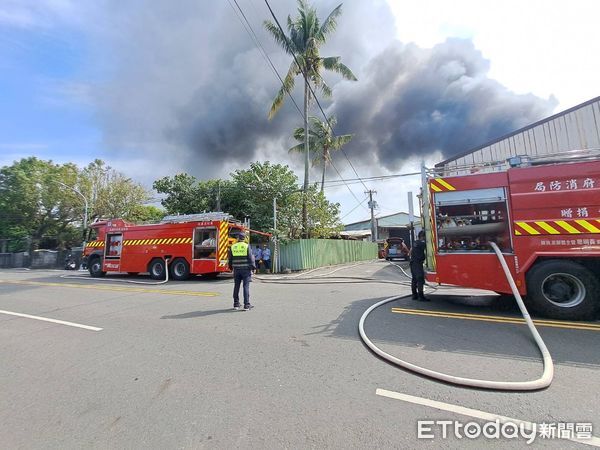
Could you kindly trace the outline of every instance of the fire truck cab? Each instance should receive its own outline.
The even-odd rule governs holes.
[[[96,238],[87,243],[84,253],[90,275],[94,277],[102,277],[108,272],[124,272],[135,274],[148,272],[153,279],[164,279],[168,268],[171,279],[184,280],[194,273],[215,278],[219,273],[228,271],[228,251],[237,234],[245,231],[243,225],[226,213],[204,213],[187,215],[167,216],[159,224],[137,225],[118,219],[94,222],[90,227]]]
[[[467,173],[481,169],[465,168],[466,174],[446,176],[438,171],[423,171],[422,212],[430,220],[425,224],[427,246],[426,279],[430,282],[490,290],[502,294],[511,294],[511,290],[502,270],[498,259],[488,243],[495,242],[501,250],[518,288],[530,307],[545,316],[563,319],[593,319],[600,310],[600,157],[562,158],[556,155],[544,158],[518,157],[488,166],[483,172]]]

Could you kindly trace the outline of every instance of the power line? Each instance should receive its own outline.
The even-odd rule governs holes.
[[[243,22],[230,0],[228,2],[238,18],[238,19],[250,37],[252,39],[262,55],[267,61],[284,88],[285,88],[284,82],[282,78],[272,62],[266,51],[260,42],[245,14],[238,3],[237,0],[233,0],[239,11],[243,19]],[[303,119],[304,117],[304,113],[299,107],[292,95],[286,89],[286,93]]]
[[[333,132],[333,128],[322,107],[315,93],[310,84],[306,74],[301,70],[300,71],[308,87],[320,110],[331,131]],[[264,0],[271,14],[283,36],[285,36],[285,33],[283,29],[269,3],[268,0]],[[291,53],[296,64],[299,69],[302,68],[298,60],[294,51],[290,47],[290,53]],[[342,148],[342,152],[345,156],[357,177],[359,177],[359,175],[344,151]],[[346,186],[358,203],[359,201],[357,197],[346,183]],[[342,178],[340,173],[331,160],[331,164],[337,172],[341,180]],[[368,189],[364,182],[363,183],[365,189]]]
[[[367,200],[369,199],[369,197],[365,197],[364,199],[351,210],[339,219],[342,220],[353,212]]]
[[[257,46],[279,79],[284,89],[300,114],[304,120],[304,114],[300,109],[289,91],[285,87],[283,80],[265,50],[253,29],[245,14],[239,4],[237,0],[233,0],[244,20],[246,24],[240,20],[246,31]],[[352,190],[346,185],[349,191],[358,203],[358,207],[362,204]],[[267,5],[283,34],[283,32],[278,21],[270,7],[267,1]],[[341,174],[331,160],[330,163],[337,173],[341,180],[342,178]],[[312,88],[306,79],[306,76],[305,78],[313,95],[318,104],[318,100]],[[237,13],[230,0],[228,0],[229,4],[240,19]],[[324,117],[332,131],[334,131],[326,116]],[[296,63],[299,67],[298,61],[293,53]],[[319,103],[319,107],[324,114],[323,110]],[[355,170],[356,175],[358,175]]]
[[[355,184],[359,183],[363,181],[383,181],[394,178],[403,177],[413,176],[422,174],[420,172],[413,172],[409,173],[405,173],[388,175],[368,177],[363,178],[347,179],[326,181],[328,187],[331,187],[341,185],[341,183]]]
[[[257,46],[263,55],[267,60],[276,74],[282,84],[282,86],[296,107],[296,108],[304,120],[304,113],[300,109],[290,93],[285,89],[285,85],[282,79],[265,50],[253,29],[245,14],[241,8],[237,0],[233,0],[243,18],[247,25],[247,26],[240,20],[246,31],[254,41]],[[351,189],[347,186],[348,190],[359,204],[360,206],[360,202],[358,198]],[[341,174],[331,160],[331,163],[341,180]],[[267,4],[274,18],[277,22],[283,34],[283,31],[272,11],[269,4]],[[237,16],[237,13],[230,0],[228,1]],[[311,87],[311,91],[316,101],[316,97]],[[297,58],[293,55],[297,65],[298,63]],[[329,125],[332,130],[331,126],[326,118]]]
[[[304,72],[300,70],[307,85],[317,105],[329,127],[333,132],[333,128],[322,107],[313,89],[308,80],[307,76]],[[281,32],[285,37],[285,33],[273,11],[268,1],[269,0],[264,0],[272,16]],[[361,179],[354,166],[343,149],[341,147],[340,149],[346,158],[348,162],[358,179]],[[294,52],[290,51],[299,69],[301,68],[298,60]],[[368,190],[368,187],[363,183],[364,188]]]
[[[362,204],[355,194],[354,193],[350,188],[347,183],[344,183],[344,184],[355,199],[358,203],[359,201],[359,206]],[[338,175],[341,179],[341,174],[333,163],[333,161],[330,161],[331,165],[335,170]]]

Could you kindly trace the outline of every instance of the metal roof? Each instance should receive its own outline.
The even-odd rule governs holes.
[[[400,212],[389,215],[383,216],[376,218],[377,226],[380,228],[393,228],[398,227],[405,228],[410,224],[409,219],[409,214],[405,212]],[[348,231],[353,230],[357,230],[370,229],[370,219],[360,221],[345,225],[344,226],[344,230]],[[415,215],[415,223],[420,223],[420,217]]]
[[[447,159],[437,164],[436,168],[442,167],[449,170],[453,168],[467,165],[504,160],[512,156],[523,155],[539,155],[576,150],[595,149],[600,148],[600,97],[596,97],[578,105],[522,128],[511,133]]]

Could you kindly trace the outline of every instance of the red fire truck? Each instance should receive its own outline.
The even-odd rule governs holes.
[[[235,240],[235,234],[246,230],[240,222],[234,220],[229,214],[219,213],[205,213],[188,215],[168,216],[159,224],[137,225],[118,219],[94,222],[90,227],[96,238],[87,244],[84,253],[90,274],[94,277],[102,277],[108,272],[125,272],[132,274],[148,272],[153,279],[164,279],[168,260],[171,278],[177,280],[187,279],[191,274],[200,274],[213,277],[228,270],[228,249]]]
[[[531,308],[548,317],[567,319],[592,319],[600,310],[600,160],[597,156],[581,158],[547,155],[543,157],[516,157],[483,169],[486,173],[470,173],[483,168],[462,168],[464,175],[447,176],[443,173],[423,171],[422,209],[424,214],[427,245],[426,278],[429,282],[490,290],[503,294],[511,293],[497,257],[490,247],[489,242],[494,242],[499,246],[516,282],[519,291]]]

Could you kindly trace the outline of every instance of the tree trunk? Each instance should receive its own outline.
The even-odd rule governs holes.
[[[304,95],[304,141],[305,167],[303,191],[302,212],[302,230],[304,238],[308,238],[308,228],[307,205],[307,198],[309,183],[309,166],[310,158],[308,120],[309,89],[308,82],[308,77],[305,78]]]
[[[326,167],[329,157],[329,152],[327,147],[324,147],[322,151],[323,152],[322,159],[323,165],[322,176],[321,189],[321,193],[325,192],[324,191],[324,183],[325,179]]]

